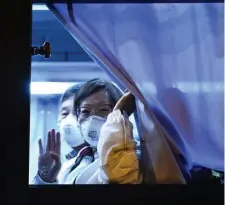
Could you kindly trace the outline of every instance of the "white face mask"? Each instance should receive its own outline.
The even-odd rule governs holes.
[[[93,115],[89,117],[84,121],[80,124],[81,133],[86,142],[90,144],[91,146],[96,147],[98,147],[97,146],[99,139],[100,132],[102,125],[106,122],[106,118],[101,117],[94,115]]]
[[[78,123],[75,117],[71,114],[69,114],[66,118],[61,121],[60,126],[60,133],[62,137],[63,141],[64,139],[68,145],[72,147],[76,147],[84,143],[85,142],[83,137],[82,136],[79,128]]]

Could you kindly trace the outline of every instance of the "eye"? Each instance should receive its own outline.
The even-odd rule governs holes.
[[[106,107],[104,108],[105,107],[101,108],[98,110],[98,115],[104,117],[106,117],[111,111],[111,109]]]
[[[101,112],[110,112],[110,109],[104,108],[100,109]]]
[[[99,108],[99,111],[102,112],[111,112],[112,108],[111,110],[111,106],[103,106]]]
[[[64,112],[62,113],[61,114],[61,119],[63,119],[69,115],[69,113],[68,112]]]
[[[90,114],[90,110],[86,109],[82,109],[81,112],[81,114]]]

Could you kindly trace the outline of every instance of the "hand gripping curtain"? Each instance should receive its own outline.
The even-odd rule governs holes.
[[[223,48],[224,40],[223,3],[204,4],[87,4],[46,4],[49,8],[74,38],[84,49],[121,88],[126,87],[134,94],[137,100],[137,108],[140,125],[140,132],[142,139],[142,157],[144,181],[148,183],[185,183],[183,177],[174,157],[174,153],[177,148],[188,153],[190,167],[196,165],[223,171],[224,165],[223,112],[223,100],[224,80],[223,65],[224,57]],[[156,107],[166,115],[173,124],[179,134],[178,142],[163,128],[153,112],[152,107]]]

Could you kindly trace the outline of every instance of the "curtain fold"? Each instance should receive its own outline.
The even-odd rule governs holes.
[[[127,87],[136,96],[142,137],[144,141],[143,150],[145,169],[150,177],[147,181],[162,182],[166,179],[182,181],[181,177],[176,179],[175,175],[181,176],[180,171],[174,159],[171,148],[171,143],[178,143],[162,129],[152,110],[152,106],[159,108],[173,123],[188,151],[191,165],[195,164],[218,170],[224,170],[223,108],[224,76],[223,70],[224,54],[223,44],[224,28],[223,3],[207,4],[128,4],[72,4],[75,23],[71,19],[71,11],[68,15],[67,4],[46,4],[68,31],[85,50],[108,74],[121,87]]]

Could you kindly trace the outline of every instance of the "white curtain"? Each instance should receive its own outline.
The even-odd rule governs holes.
[[[141,134],[145,141],[148,156],[146,160],[150,163],[157,181],[158,173],[171,164],[173,160],[166,157],[170,151],[156,119],[153,115],[150,108],[154,106],[161,109],[169,118],[176,128],[190,154],[190,163],[218,170],[224,170],[224,141],[223,128],[224,122],[223,118],[224,114],[224,48],[224,7],[223,3],[206,4],[202,3],[188,4],[174,4],[169,4],[51,4],[47,5],[69,32],[94,60],[115,80],[118,85],[128,87],[139,100],[138,105],[139,119],[141,123]]]

